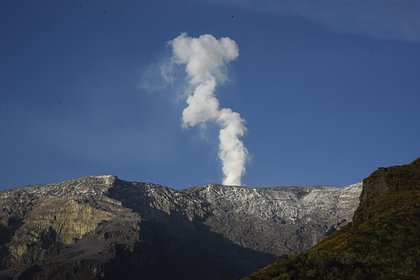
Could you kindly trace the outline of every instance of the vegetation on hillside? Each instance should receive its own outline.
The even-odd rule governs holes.
[[[353,221],[305,253],[292,256],[281,257],[273,263],[245,279],[252,280],[279,279],[420,279],[420,274],[420,158],[408,165],[386,168],[380,168],[364,180],[359,208],[356,210]]]

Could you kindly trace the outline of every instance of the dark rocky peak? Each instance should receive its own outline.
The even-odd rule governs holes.
[[[363,189],[360,198],[360,204],[354,216],[355,221],[361,222],[377,218],[387,212],[386,207],[393,203],[404,203],[404,199],[410,196],[414,198],[417,196],[420,190],[420,157],[409,164],[400,166],[394,166],[386,168],[380,168],[374,172],[367,178],[363,182]]]
[[[361,196],[361,202],[368,202],[373,199],[386,195],[390,192],[394,192],[410,190],[415,190],[420,188],[420,175],[418,171],[420,166],[420,157],[408,165],[388,167],[388,168],[383,167],[379,168],[368,177],[363,182],[366,186],[363,190]]]

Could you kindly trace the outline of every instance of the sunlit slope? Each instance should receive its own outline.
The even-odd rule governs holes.
[[[319,243],[306,253],[287,257],[282,257],[273,263],[250,276],[245,279],[367,279],[419,279],[420,275],[420,158],[408,165],[386,168],[380,168],[364,180],[359,206],[356,211],[352,222]]]

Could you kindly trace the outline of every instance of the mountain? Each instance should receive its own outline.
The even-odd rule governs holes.
[[[85,177],[54,184],[21,187],[0,192],[0,279],[204,279],[232,279],[246,275],[271,262],[279,255],[295,253],[308,249],[324,237],[350,221],[359,201],[361,183],[339,189],[325,186],[260,188],[214,185],[177,190],[154,184],[124,181],[113,175]]]
[[[275,262],[246,278],[250,280],[277,279],[419,279],[420,271],[420,158],[410,164],[386,168],[380,168],[363,181],[363,190],[360,197],[360,203],[354,215],[353,222],[345,226],[303,254],[281,257]]]

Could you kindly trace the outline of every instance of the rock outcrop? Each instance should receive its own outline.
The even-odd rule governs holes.
[[[363,181],[363,190],[360,197],[360,204],[355,212],[353,222],[345,226],[303,254],[281,257],[275,262],[246,278],[250,280],[287,279],[419,279],[420,263],[420,158],[410,164],[385,168],[380,168]]]
[[[277,256],[303,251],[351,220],[352,215],[358,204],[362,184],[357,184],[341,189],[329,187],[291,187],[259,188],[213,185],[177,190],[154,184],[122,181],[115,176],[90,176],[54,184],[23,187],[0,192],[0,279],[211,279],[232,279],[245,275],[270,262]]]

